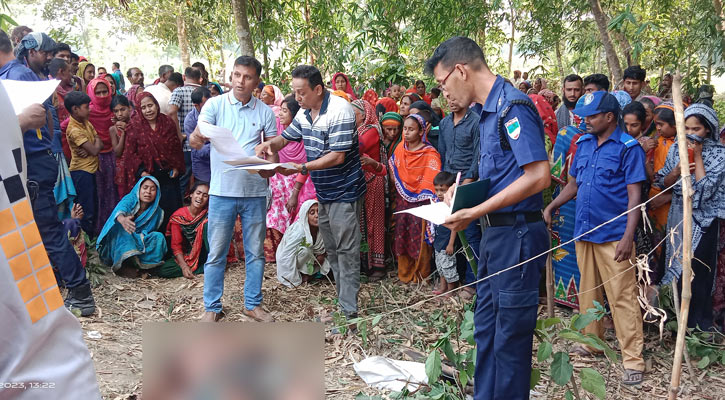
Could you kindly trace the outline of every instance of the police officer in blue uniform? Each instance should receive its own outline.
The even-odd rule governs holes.
[[[454,37],[440,44],[425,65],[426,72],[433,75],[442,88],[446,96],[461,104],[476,104],[475,109],[480,115],[480,153],[479,180],[490,179],[489,199],[474,208],[460,210],[448,218],[445,225],[455,231],[462,231],[472,220],[480,219],[487,225],[481,241],[478,279],[491,276],[477,285],[477,301],[474,319],[477,360],[475,375],[475,399],[527,399],[529,395],[533,333],[536,324],[540,274],[545,264],[545,256],[539,257],[505,272],[500,272],[549,250],[548,234],[541,212],[543,205],[542,191],[550,185],[550,172],[542,122],[531,100],[488,68],[482,49],[471,38]]]

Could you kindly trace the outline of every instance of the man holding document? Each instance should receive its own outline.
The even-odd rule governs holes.
[[[240,169],[235,169],[223,161],[230,161],[225,154],[229,149],[219,149],[212,143],[210,154],[211,180],[209,194],[209,253],[204,276],[204,296],[205,313],[201,321],[218,321],[222,316],[221,298],[223,293],[226,261],[237,215],[241,217],[243,240],[246,262],[246,275],[244,289],[245,315],[257,321],[270,322],[273,317],[261,308],[262,296],[261,291],[265,261],[263,248],[266,230],[267,179],[273,175],[275,171],[261,171],[256,175]],[[199,129],[204,123],[228,130],[235,141],[242,149],[238,151],[253,157],[255,147],[265,140],[273,138],[277,135],[275,115],[271,109],[252,95],[252,91],[259,83],[262,67],[259,61],[250,56],[242,56],[236,59],[232,76],[233,89],[226,94],[209,99],[200,112],[199,124],[190,137],[190,146],[199,150],[208,139]]]
[[[295,68],[292,73],[292,87],[301,108],[291,123],[280,136],[257,146],[256,153],[259,157],[275,155],[291,141],[304,141],[308,162],[279,172],[289,174],[300,172],[305,175],[309,173],[315,187],[319,203],[319,227],[335,279],[337,292],[342,313],[348,318],[357,318],[357,298],[360,285],[360,252],[361,234],[359,224],[362,202],[366,187],[359,154],[358,137],[355,132],[355,114],[350,104],[342,98],[332,95],[326,90],[319,70],[312,66],[302,65]],[[324,315],[321,322],[332,322],[332,315]]]
[[[546,257],[541,257],[498,275],[492,275],[529,259],[549,249],[548,236],[541,212],[543,201],[541,192],[550,185],[550,173],[542,123],[531,100],[488,68],[481,48],[471,38],[453,37],[440,45],[426,63],[426,72],[433,75],[448,98],[459,104],[477,103],[475,109],[480,115],[479,125],[481,149],[479,169],[479,180],[490,179],[489,198],[475,207],[459,210],[446,218],[445,225],[453,231],[465,230],[473,220],[480,218],[487,226],[481,239],[478,279],[493,276],[477,284],[477,301],[474,319],[477,354],[474,399],[528,399],[533,332],[536,325],[540,271],[544,268]],[[449,201],[455,189],[454,185],[445,197]]]

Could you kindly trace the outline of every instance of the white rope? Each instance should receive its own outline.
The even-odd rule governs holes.
[[[379,314],[369,317],[352,319],[352,323],[359,322],[369,321],[375,318],[382,318],[392,314],[404,311],[413,308],[440,297],[448,297],[453,293],[509,271],[525,264],[540,257],[544,256],[553,251],[563,247],[613,222],[623,216],[628,214],[633,211],[640,209],[659,196],[664,194],[677,185],[683,180],[681,176],[677,181],[646,201],[641,203],[582,234],[528,259],[477,280],[440,294],[431,296],[410,305]],[[326,328],[329,331],[340,328],[337,326]],[[612,279],[625,272],[625,270],[614,276]],[[634,264],[626,270],[633,268]]]

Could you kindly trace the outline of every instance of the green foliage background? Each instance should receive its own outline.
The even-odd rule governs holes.
[[[397,0],[241,0],[245,3],[256,55],[265,65],[265,79],[287,86],[291,69],[297,64],[313,62],[328,76],[339,70],[347,71],[358,88],[382,88],[392,82],[411,83],[413,79],[422,78],[422,64],[438,43],[453,35],[468,35],[484,46],[494,72],[510,75],[509,46],[513,39],[515,52],[519,57],[541,61],[534,69],[537,76],[547,77],[555,88],[561,76],[573,72],[582,74],[608,71],[604,52],[588,0],[420,0],[416,2]],[[679,68],[685,76],[685,90],[691,94],[701,84],[724,72],[722,19],[715,6],[721,0],[670,0],[648,1],[598,0],[609,19],[608,28],[623,68],[630,64],[640,64],[648,70],[655,86],[663,74]],[[176,23],[177,13],[181,12],[186,25],[192,55],[209,62],[214,70],[221,70],[225,55],[239,53],[231,1],[209,0],[133,0],[124,5],[117,0],[90,0],[86,2],[69,2],[62,0],[17,0],[41,9],[45,20],[52,21],[52,34],[86,50],[92,42],[104,39],[87,26],[88,18],[103,17],[119,30],[153,38],[161,53],[175,56],[179,53]],[[0,14],[0,24],[13,25]]]

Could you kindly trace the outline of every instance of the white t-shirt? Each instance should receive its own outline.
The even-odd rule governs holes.
[[[146,87],[144,91],[152,94],[159,104],[160,112],[167,115],[169,112],[169,101],[172,93],[168,87],[163,82],[158,84]]]

